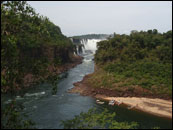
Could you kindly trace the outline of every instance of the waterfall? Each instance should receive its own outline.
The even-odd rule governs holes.
[[[91,39],[81,38],[83,39],[77,38],[72,38],[70,39],[76,46],[76,52],[73,53],[76,55],[82,55],[91,54],[95,54],[95,52],[97,49],[97,42],[101,41],[102,40],[106,40],[102,38],[103,39]]]
[[[83,45],[82,48],[83,54],[85,54],[90,53],[95,54],[95,52],[97,49],[97,42],[101,41],[101,39],[82,39],[80,43]]]

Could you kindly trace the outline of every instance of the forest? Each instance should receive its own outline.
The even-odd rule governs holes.
[[[49,68],[59,66],[72,61],[73,55],[74,50],[75,52],[75,46],[70,39],[63,35],[59,27],[53,23],[46,17],[44,17],[36,13],[33,8],[24,1],[19,2],[19,1],[5,1],[1,3],[1,92],[5,92],[9,91],[13,92],[20,89],[35,83],[36,82],[44,80],[49,77],[49,80],[52,73]],[[32,83],[28,83],[27,80],[28,77],[32,77]]]
[[[105,39],[111,36],[112,35],[104,34],[88,34],[84,35],[74,36],[71,38],[82,39]]]
[[[120,35],[114,33],[114,37],[97,43],[98,50],[96,51],[95,58],[96,65],[98,69],[90,78],[88,81],[92,86],[115,90],[119,92],[129,92],[130,95],[137,96],[160,97],[158,98],[172,99],[172,30],[165,33],[160,33],[155,29],[152,30],[144,31],[137,32],[139,31],[132,30],[130,35],[124,35],[126,34]]]
[[[53,88],[53,93],[56,93],[57,89],[56,85],[59,78],[59,72],[57,71],[60,67],[62,68],[66,63],[70,63],[74,62],[75,58],[74,54],[76,47],[71,40],[62,34],[60,27],[51,22],[48,18],[36,13],[34,9],[25,1],[2,1],[1,4],[1,94],[11,94],[13,95],[19,91],[29,87],[45,82],[52,84]],[[2,116],[1,124],[1,128],[14,128],[12,129],[30,128],[33,124],[33,122],[29,120],[25,120],[26,117],[19,112],[23,108],[14,100],[9,104],[2,107],[1,112],[1,118]]]

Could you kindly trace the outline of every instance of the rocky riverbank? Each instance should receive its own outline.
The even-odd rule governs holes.
[[[55,66],[54,64],[48,66],[47,70],[44,71],[48,71],[47,75],[41,76],[37,76],[37,77],[30,73],[26,74],[23,78],[24,86],[22,88],[20,87],[16,87],[15,91],[17,91],[15,92],[22,90],[20,89],[27,88],[32,87],[39,83],[41,81],[45,81],[46,78],[51,75],[58,75],[76,66],[77,65],[82,63],[83,57],[77,55],[73,55],[73,57],[71,57],[71,61],[62,65]],[[7,86],[5,91],[4,89],[4,93],[8,92],[10,88],[8,87]]]
[[[101,88],[93,88],[93,87],[88,85],[87,80],[93,74],[89,74],[84,77],[82,81],[74,83],[74,86],[76,86],[68,91],[71,93],[79,93],[84,96],[91,96],[95,98],[108,101],[113,100],[117,100],[121,102],[128,107],[135,109],[152,114],[163,117],[166,117],[172,119],[172,100],[160,99],[156,97],[152,96],[142,97],[139,95],[131,94],[130,92],[124,93],[126,92],[120,93],[114,90],[110,90]]]
[[[77,56],[73,56],[72,61],[68,63],[62,65],[56,66],[55,65],[51,65],[47,68],[49,72],[50,73],[54,75],[58,75],[76,66],[77,65],[82,63],[83,57],[76,55]],[[38,81],[42,78],[44,77],[40,77],[36,78],[31,74],[27,74],[24,78],[24,80],[26,87],[32,86],[31,85],[32,83]],[[50,75],[47,75],[43,78],[45,78]]]

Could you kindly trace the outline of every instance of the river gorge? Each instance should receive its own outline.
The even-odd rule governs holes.
[[[12,99],[16,99],[17,103],[21,104],[25,107],[22,112],[27,114],[36,124],[36,128],[43,129],[54,129],[63,128],[60,121],[74,118],[75,115],[79,115],[82,112],[87,112],[91,108],[95,107],[101,109],[107,108],[110,112],[116,112],[117,116],[117,120],[122,121],[134,121],[138,122],[141,128],[150,128],[154,126],[157,126],[161,128],[172,128],[172,120],[148,114],[143,112],[132,110],[128,110],[127,108],[120,106],[109,106],[107,101],[103,104],[97,104],[95,99],[91,97],[87,96],[81,96],[80,94],[68,93],[68,90],[74,87],[73,85],[74,83],[82,80],[85,75],[89,74],[94,72],[94,53],[96,49],[96,42],[100,41],[100,39],[87,39],[89,40],[81,42],[84,46],[83,51],[80,55],[84,58],[81,64],[78,65],[73,68],[62,74],[63,78],[58,82],[57,87],[57,92],[52,95],[52,87],[48,83],[41,84],[36,87],[27,89],[27,94],[25,89],[17,95],[2,95],[1,103],[9,103]]]

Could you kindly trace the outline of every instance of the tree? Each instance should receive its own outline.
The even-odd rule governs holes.
[[[46,79],[46,76],[50,74],[47,68],[51,65],[57,65],[65,63],[70,61],[70,54],[73,54],[74,50],[74,46],[72,42],[65,36],[61,32],[60,28],[52,23],[47,17],[40,16],[39,14],[35,13],[34,9],[28,5],[26,1],[5,1],[1,3],[1,64],[2,62],[1,71],[1,78],[2,76],[1,83],[1,92],[13,91],[18,90],[26,86],[26,83],[24,83],[24,77],[28,74],[32,74],[35,79],[42,78]],[[34,80],[33,83],[38,81]]]
[[[158,33],[157,29],[153,29],[153,34],[158,34]]]
[[[75,117],[75,118],[70,120],[62,121],[62,125],[64,126],[64,129],[128,129],[137,128],[138,124],[135,122],[129,122],[131,123],[125,122],[117,122],[115,119],[116,113],[109,113],[107,109],[103,109],[105,110],[101,112],[99,112],[95,109],[91,109],[86,113],[80,113],[80,115],[76,116]]]

